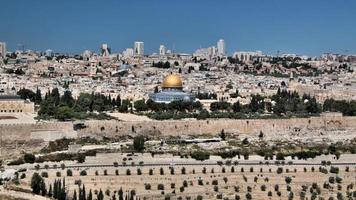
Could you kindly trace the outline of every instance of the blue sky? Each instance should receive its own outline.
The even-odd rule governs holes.
[[[120,52],[128,47],[132,47],[135,40],[141,40],[145,42],[145,53],[158,52],[159,44],[164,44],[169,48],[175,47],[175,52],[193,52],[196,48],[216,45],[216,41],[221,38],[225,39],[228,52],[231,53],[237,50],[258,50],[275,55],[278,49],[283,53],[292,53],[312,55],[319,55],[324,52],[347,53],[356,53],[356,0],[206,0],[132,0],[128,1],[114,0],[18,0],[0,1],[0,41],[7,41],[8,49],[12,51],[18,48],[18,44],[24,44],[25,48],[40,50],[52,49],[57,52],[64,52],[79,53],[86,49],[97,51],[101,43],[108,43],[113,52]]]

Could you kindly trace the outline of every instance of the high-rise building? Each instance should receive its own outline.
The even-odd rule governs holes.
[[[217,47],[218,55],[225,55],[226,53],[225,45],[225,41],[222,39],[220,39],[217,43]]]
[[[132,48],[128,48],[124,51],[123,52],[123,56],[127,58],[134,56],[134,50]]]
[[[208,60],[209,60],[216,56],[216,50],[215,46],[211,46],[213,47],[203,48],[198,49],[192,54],[195,56],[207,59]]]
[[[48,48],[45,52],[45,55],[48,57],[52,57],[53,55],[53,50],[49,49]]]
[[[166,53],[166,47],[164,45],[160,45],[159,52],[160,55],[165,55]]]
[[[89,61],[89,60],[93,54],[91,51],[87,50],[85,50],[82,54],[83,60],[88,61]]]
[[[110,49],[107,44],[102,44],[101,47],[101,55],[104,56],[109,56],[111,52],[110,53]]]
[[[136,41],[134,45],[134,55],[139,56],[143,56],[144,54],[144,42],[138,41]]]
[[[6,43],[4,42],[0,42],[0,57],[5,58],[7,50],[6,49]]]

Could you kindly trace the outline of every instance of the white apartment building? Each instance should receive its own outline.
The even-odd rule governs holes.
[[[144,42],[140,41],[136,41],[134,44],[134,55],[139,56],[143,56],[144,54]]]
[[[5,58],[7,50],[6,49],[6,43],[4,42],[0,42],[0,57]]]
[[[110,54],[110,50],[107,44],[102,44],[101,47],[101,55],[104,56],[109,56]]]
[[[217,51],[218,55],[226,55],[226,51],[225,42],[223,39],[220,39],[217,43]]]
[[[159,55],[165,55],[166,53],[166,47],[164,45],[160,45],[159,50]]]
[[[127,58],[135,56],[134,55],[134,49],[130,48],[127,48],[127,49],[123,51],[123,56]]]
[[[233,55],[234,58],[236,58],[241,61],[244,62],[252,61],[254,57],[258,57],[262,56],[262,52],[260,51],[251,52],[243,51],[238,51],[240,52],[235,52]]]
[[[197,57],[204,58],[208,60],[209,60],[214,57],[216,56],[217,50],[215,46],[211,46],[213,47],[203,48],[197,49],[193,55]]]

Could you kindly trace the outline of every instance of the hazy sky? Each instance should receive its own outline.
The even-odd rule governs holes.
[[[141,40],[145,42],[145,53],[158,52],[159,44],[164,44],[171,49],[175,46],[175,51],[191,53],[197,48],[215,45],[218,39],[223,38],[226,43],[228,52],[231,53],[237,50],[261,50],[267,53],[274,54],[279,50],[283,53],[292,53],[314,55],[318,55],[324,52],[346,53],[345,52],[356,54],[356,0],[210,0],[132,0],[126,1],[112,0],[3,0],[0,4],[0,41],[6,41],[10,51],[16,50],[19,44],[24,44],[26,49],[44,50],[52,49],[56,52],[65,52],[78,53],[86,49],[97,51],[101,43],[108,43],[113,52],[120,52],[126,48],[132,47],[135,40]]]

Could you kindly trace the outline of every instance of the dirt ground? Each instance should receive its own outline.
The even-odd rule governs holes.
[[[336,198],[338,192],[342,192],[344,197],[346,196],[347,186],[351,184],[356,185],[356,170],[355,166],[349,167],[349,172],[345,171],[346,167],[339,167],[340,171],[338,175],[330,173],[326,174],[319,172],[319,166],[297,166],[292,165],[278,166],[249,166],[245,165],[229,166],[206,166],[206,174],[202,173],[204,166],[184,166],[186,170],[186,174],[182,174],[183,165],[174,167],[175,175],[170,174],[170,166],[163,166],[164,175],[160,175],[160,167],[151,167],[147,166],[139,167],[121,167],[89,168],[73,169],[73,176],[69,177],[66,174],[67,169],[48,170],[44,169],[37,172],[48,171],[49,177],[45,179],[48,184],[52,183],[56,179],[61,179],[65,178],[68,188],[69,194],[73,194],[73,190],[78,190],[78,185],[74,185],[76,180],[80,180],[85,187],[88,193],[90,189],[94,192],[101,189],[104,192],[109,189],[111,196],[121,188],[125,191],[131,190],[135,190],[137,195],[143,199],[163,199],[165,195],[169,195],[174,199],[180,196],[185,197],[189,196],[194,198],[198,195],[202,195],[204,199],[216,199],[217,194],[222,194],[223,197],[229,197],[229,199],[234,199],[236,194],[240,195],[243,200],[248,191],[247,186],[251,187],[251,194],[254,199],[288,199],[287,184],[284,177],[291,177],[292,179],[290,186],[295,198],[298,199],[302,190],[302,185],[308,186],[306,197],[311,196],[310,187],[313,183],[317,183],[320,188],[320,195],[326,199],[332,196]],[[341,190],[338,190],[338,183],[330,184],[331,188],[327,189],[323,188],[323,182],[329,182],[329,177],[342,177]],[[26,172],[27,177],[22,180],[22,184],[26,187],[30,181],[31,177],[35,170],[30,170]],[[188,185],[183,192],[180,191],[183,181],[187,181]],[[159,183],[164,185],[164,194],[157,187]],[[81,170],[86,170],[88,176],[80,176]],[[215,179],[218,183],[218,191],[214,191],[214,185]],[[281,196],[279,197],[275,189],[275,185],[278,185]],[[283,168],[283,173],[279,174],[276,172],[278,167]],[[151,190],[145,190],[145,184],[151,184]],[[137,169],[141,169],[142,175],[137,175]],[[266,186],[265,192],[260,189],[262,185]],[[149,175],[149,169],[153,169],[153,175]],[[268,191],[272,191],[272,197],[268,197]],[[61,172],[61,177],[57,177],[56,172]],[[202,180],[203,185],[198,185],[198,180]],[[175,188],[171,188],[171,183],[175,183]],[[234,187],[240,187],[237,193]],[[126,174],[129,168],[131,175]],[[114,172],[119,170],[119,176]],[[308,172],[303,172],[305,167]],[[355,191],[355,187],[349,191]],[[106,176],[104,170],[108,171]],[[312,172],[312,167],[314,167],[314,172]],[[331,167],[325,167],[329,170]],[[222,171],[225,167],[225,173]],[[106,199],[110,197],[105,195]],[[234,172],[231,172],[232,168]],[[244,172],[241,172],[242,168]],[[172,194],[173,190],[175,194]]]

